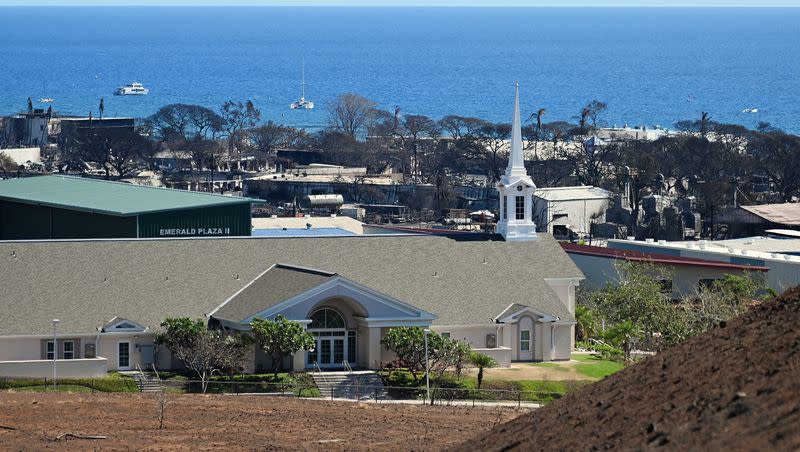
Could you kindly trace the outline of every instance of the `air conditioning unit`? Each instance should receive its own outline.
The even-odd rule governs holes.
[[[497,346],[496,338],[496,334],[487,334],[486,337],[486,348],[496,348]]]

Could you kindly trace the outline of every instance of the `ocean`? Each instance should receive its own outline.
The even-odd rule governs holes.
[[[800,9],[657,9],[529,8],[159,7],[0,7],[0,115],[25,110],[27,98],[54,97],[54,109],[62,113],[97,115],[100,98],[104,98],[106,116],[146,117],[170,102],[194,103],[216,108],[226,100],[253,100],[264,118],[294,126],[316,128],[327,124],[326,105],[340,93],[354,92],[375,100],[384,109],[439,118],[451,114],[510,122],[515,80],[520,82],[523,117],[545,107],[544,121],[573,120],[583,105],[596,98],[609,104],[599,122],[608,126],[671,126],[678,120],[699,118],[702,110],[710,113],[712,120],[753,126],[762,120],[792,132],[800,132]],[[317,104],[313,111],[290,110],[287,106],[301,95],[301,61],[305,60],[306,96]],[[151,90],[147,97],[113,97],[114,88],[138,80]],[[756,107],[757,113],[741,112]]]

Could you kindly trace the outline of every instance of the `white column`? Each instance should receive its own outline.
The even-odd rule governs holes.
[[[380,367],[381,359],[381,346],[380,342],[381,336],[381,331],[380,327],[368,327],[368,340],[367,367],[370,369],[377,369]]]
[[[294,354],[292,358],[293,370],[296,372],[305,370],[306,366],[305,367],[306,353],[308,353],[304,350],[301,350]]]

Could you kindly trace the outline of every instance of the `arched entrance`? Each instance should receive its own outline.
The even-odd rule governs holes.
[[[321,307],[312,312],[309,318],[311,322],[308,327],[308,331],[315,337],[316,343],[315,349],[307,352],[306,364],[310,369],[317,365],[322,369],[343,368],[345,364],[352,365],[357,361],[356,347],[357,341],[357,332],[353,330],[348,331],[346,322],[341,313],[330,307]]]

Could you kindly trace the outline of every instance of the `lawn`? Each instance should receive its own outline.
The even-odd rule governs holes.
[[[573,353],[571,361],[561,362],[549,362],[526,364],[522,364],[525,366],[556,371],[556,372],[571,373],[578,378],[590,379],[594,380],[603,378],[619,371],[625,366],[622,363],[614,361],[602,359],[597,354],[577,353]]]
[[[611,375],[623,369],[625,364],[615,361],[605,360],[594,354],[573,354],[573,360],[580,362],[575,365],[577,372],[588,377],[598,379]]]

